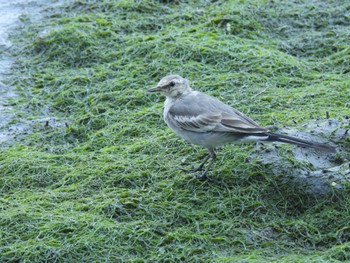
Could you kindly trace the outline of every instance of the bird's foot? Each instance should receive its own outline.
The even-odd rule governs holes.
[[[198,167],[196,168],[192,167],[191,169],[181,169],[182,172],[187,173],[194,173],[200,171],[204,170],[203,169],[202,167]]]
[[[202,174],[197,174],[195,175],[196,179],[203,180],[209,180],[209,177],[204,173],[200,173]]]
[[[196,179],[209,182],[217,184],[219,183],[218,181],[212,178],[207,176],[205,173],[200,173],[202,174],[197,174],[195,177]]]

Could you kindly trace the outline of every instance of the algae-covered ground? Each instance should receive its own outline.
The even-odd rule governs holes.
[[[13,51],[17,57],[7,84],[16,87],[19,96],[13,98],[12,105],[17,113],[11,124],[24,123],[30,126],[28,134],[21,134],[0,149],[0,208],[0,262],[341,262],[350,261],[350,225],[349,142],[350,46],[350,1],[256,1],[160,1],[94,1],[67,1],[58,9],[47,9],[47,16],[37,23],[23,17],[24,26],[12,38],[18,48]],[[194,88],[215,96],[248,114],[264,126],[297,135],[312,134],[314,139],[337,146],[338,154],[306,153],[288,145],[229,145],[220,149],[217,161],[210,174],[213,181],[198,180],[180,170],[199,163],[206,154],[205,148],[193,147],[176,136],[164,125],[161,112],[164,98],[144,92],[169,73],[182,75],[190,80]],[[322,166],[307,159],[310,155],[321,160]],[[312,188],[322,180],[322,192]],[[298,180],[310,176],[313,181]]]

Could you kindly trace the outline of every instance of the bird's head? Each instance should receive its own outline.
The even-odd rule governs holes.
[[[149,92],[159,92],[170,98],[176,98],[191,91],[191,89],[189,86],[189,81],[186,79],[178,75],[168,75],[160,80],[156,87],[146,90]]]

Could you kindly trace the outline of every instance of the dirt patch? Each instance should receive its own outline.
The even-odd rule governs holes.
[[[269,166],[274,174],[284,174],[287,180],[291,179],[306,186],[306,190],[316,194],[325,194],[335,188],[341,188],[343,183],[350,180],[350,162],[349,149],[342,145],[349,135],[347,131],[347,119],[343,120],[312,120],[307,124],[304,125],[304,130],[300,131],[283,128],[277,131],[277,132],[316,142],[329,144],[337,147],[337,153],[330,153],[322,152],[312,149],[293,146],[292,151],[292,157],[289,152],[279,150],[280,146],[276,144],[266,146],[259,145],[255,148],[260,154],[254,153],[253,156],[259,158],[261,162]]]

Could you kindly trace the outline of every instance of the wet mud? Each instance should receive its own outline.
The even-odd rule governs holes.
[[[12,66],[16,59],[16,51],[19,47],[15,46],[11,41],[11,34],[14,34],[25,23],[34,22],[43,18],[45,9],[59,3],[59,1],[45,1],[41,0],[35,1],[26,0],[8,1],[0,1],[0,146],[3,146],[11,144],[20,136],[30,131],[30,124],[26,121],[18,117],[14,105],[14,101],[18,95],[17,94],[14,87],[11,82]]]
[[[286,180],[291,180],[305,186],[305,190],[315,194],[326,194],[335,189],[342,188],[342,184],[349,181],[350,177],[350,150],[347,142],[349,137],[348,127],[350,123],[348,119],[343,118],[339,120],[335,119],[325,119],[311,120],[303,126],[303,130],[301,131],[286,128],[280,129],[277,132],[320,143],[328,144],[336,147],[336,153],[329,153],[296,146],[292,146],[292,154],[281,150],[280,144],[261,145],[257,145],[253,157],[257,157],[264,164],[271,168],[272,174],[283,174]]]

